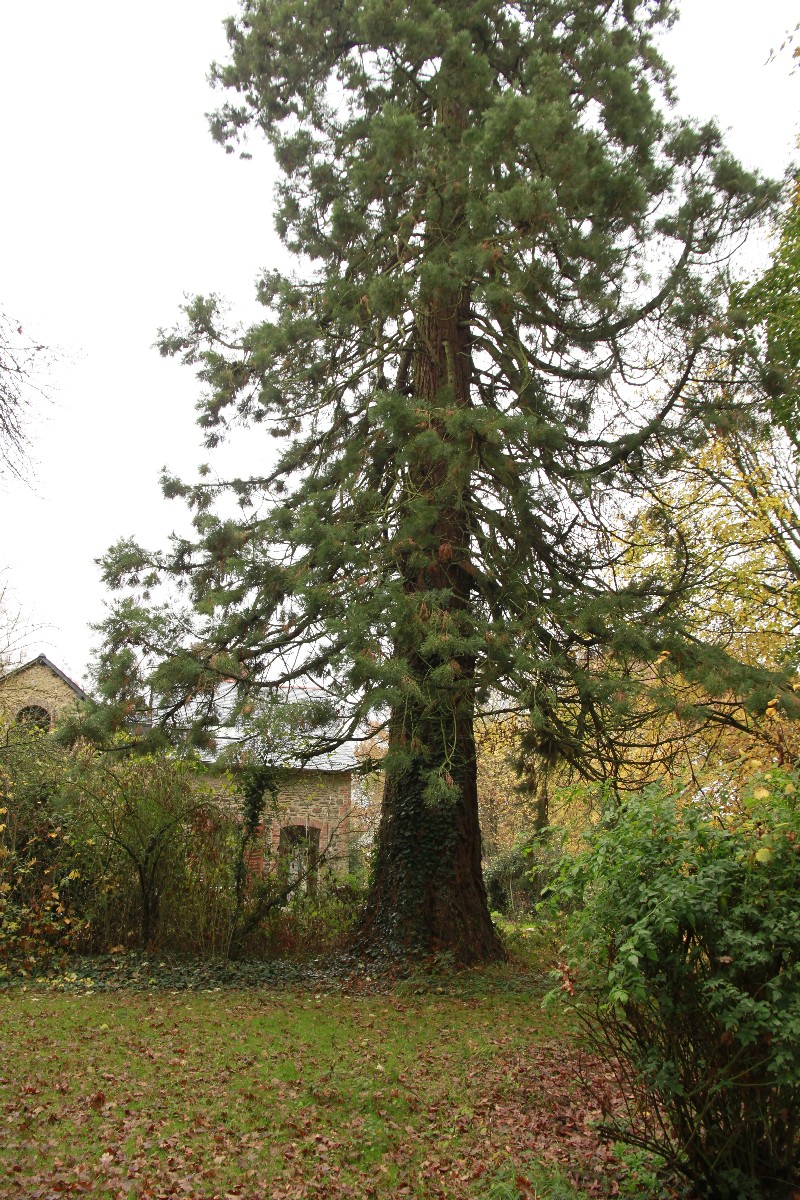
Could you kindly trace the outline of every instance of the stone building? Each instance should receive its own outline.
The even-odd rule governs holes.
[[[316,878],[319,861],[338,876],[347,873],[353,833],[352,821],[354,757],[344,750],[314,758],[308,765],[288,764],[281,772],[277,799],[265,810],[265,819],[250,856],[250,866],[257,873],[268,872],[280,856],[290,873],[303,880]],[[6,743],[16,727],[27,727],[47,731],[80,702],[87,699],[86,693],[43,654],[0,677],[0,739]],[[217,778],[212,785],[225,806],[232,806],[236,800],[233,779]]]
[[[273,802],[268,803],[249,858],[250,869],[257,874],[267,873],[278,860],[288,869],[289,876],[313,882],[317,875],[317,865],[322,861],[326,870],[340,877],[349,870],[353,836],[358,823],[354,818],[353,774],[356,763],[346,751],[340,751],[318,757],[303,767],[289,765],[280,771],[277,794]]]
[[[0,679],[0,733],[3,741],[7,741],[15,726],[25,726],[47,731],[53,728],[57,720],[87,698],[86,693],[42,653],[34,659],[5,673]]]

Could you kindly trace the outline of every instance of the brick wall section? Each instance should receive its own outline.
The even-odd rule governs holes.
[[[281,830],[285,825],[319,829],[319,851],[325,854],[326,866],[338,875],[346,874],[348,869],[352,798],[351,772],[334,772],[310,770],[288,771],[279,792],[273,818],[269,822],[269,809],[265,813],[265,821],[260,833],[261,845],[254,847],[248,859],[252,870],[261,873],[277,857]],[[205,781],[219,796],[221,803],[232,806],[238,804],[231,781],[212,777]]]
[[[21,709],[30,705],[40,706],[48,712],[52,723],[66,710],[74,708],[78,701],[76,695],[66,683],[43,664],[35,663],[30,666],[0,681],[0,727],[3,737]]]
[[[265,833],[273,857],[277,855],[281,826],[297,825],[319,829],[319,853],[325,853],[327,863],[336,874],[346,874],[348,863],[350,811],[351,805],[351,778],[348,772],[328,772],[308,770],[293,772],[278,795],[277,808],[278,820],[273,820],[270,831]]]

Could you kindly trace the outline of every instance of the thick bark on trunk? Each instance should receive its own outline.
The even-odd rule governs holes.
[[[421,427],[438,434],[442,452],[420,459],[408,473],[407,512],[434,515],[413,549],[397,556],[404,589],[418,615],[417,627],[396,632],[395,653],[409,676],[407,702],[392,713],[383,804],[371,890],[356,941],[364,951],[390,955],[448,953],[461,965],[505,958],[504,947],[491,921],[482,874],[474,731],[475,660],[457,649],[460,639],[469,635],[472,585],[469,507],[473,449],[451,432],[450,414],[470,404],[471,361],[468,290],[464,288],[432,297],[418,320],[412,396]],[[460,197],[453,208],[437,213],[438,230],[456,229],[463,216]],[[433,801],[425,790],[434,779],[451,796]],[[441,641],[439,650],[422,652],[428,633]],[[444,114],[456,126],[463,120],[459,114]],[[446,648],[450,632],[455,651]]]
[[[393,957],[447,953],[457,964],[468,965],[505,958],[505,950],[490,917],[482,874],[474,741],[471,719],[460,718],[449,763],[456,792],[455,800],[430,803],[425,799],[425,755],[413,757],[409,766],[387,773],[372,885],[365,914],[357,935],[357,945],[368,952]],[[389,740],[408,738],[407,722],[395,714]],[[421,729],[417,724],[413,735],[419,740]]]

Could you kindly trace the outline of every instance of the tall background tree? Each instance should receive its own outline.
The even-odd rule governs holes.
[[[11,473],[17,475],[21,472],[29,446],[27,427],[31,393],[43,391],[35,378],[37,371],[48,359],[49,353],[46,347],[30,337],[19,322],[0,311],[0,474]]]
[[[750,334],[740,338],[741,347],[759,367],[757,382],[766,395],[768,409],[774,423],[784,429],[796,452],[800,447],[800,176],[796,176],[779,225],[779,238],[769,267],[760,278],[742,297],[743,328]]]
[[[31,396],[43,392],[37,380],[37,372],[51,357],[50,350],[29,336],[18,322],[0,310],[0,480],[7,475],[19,476],[24,472],[30,446],[28,432]],[[20,658],[20,651],[32,631],[19,609],[3,574],[0,563],[0,673]]]
[[[488,914],[481,873],[473,721],[491,700],[528,713],[531,746],[546,760],[580,761],[625,719],[642,685],[624,663],[655,660],[666,644],[688,678],[710,672],[701,644],[683,639],[678,607],[687,566],[667,524],[658,571],[621,579],[612,524],[738,408],[735,396],[718,386],[726,282],[719,263],[776,196],[773,188],[742,169],[725,150],[716,127],[671,119],[669,73],[656,48],[656,32],[675,15],[667,0],[568,1],[248,0],[227,28],[231,57],[214,78],[235,96],[212,119],[213,134],[230,150],[252,130],[266,134],[283,175],[276,197],[276,230],[298,258],[298,278],[267,270],[258,283],[265,319],[242,333],[228,332],[215,298],[196,298],[161,348],[196,366],[205,388],[199,419],[212,446],[236,423],[266,427],[281,440],[257,478],[164,484],[195,507],[196,536],[157,556],[122,542],[106,557],[105,578],[114,586],[178,581],[186,603],[127,597],[106,623],[105,674],[131,709],[154,695],[166,723],[189,724],[196,739],[223,717],[236,722],[250,692],[301,679],[337,701],[345,736],[372,714],[388,726],[385,793],[373,882],[361,933],[365,947],[450,951],[463,962],[502,954]],[[715,678],[763,706],[775,693],[774,678],[716,651]],[[240,511],[218,507],[224,492],[239,501]]]

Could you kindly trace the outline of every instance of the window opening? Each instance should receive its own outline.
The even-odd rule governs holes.
[[[48,732],[50,728],[50,714],[41,705],[27,705],[18,712],[15,719],[17,725],[24,727],[28,732]]]
[[[293,891],[297,890],[302,893],[312,893],[316,890],[318,870],[320,831],[316,828],[295,824],[282,827],[280,832],[279,853],[282,868]]]

